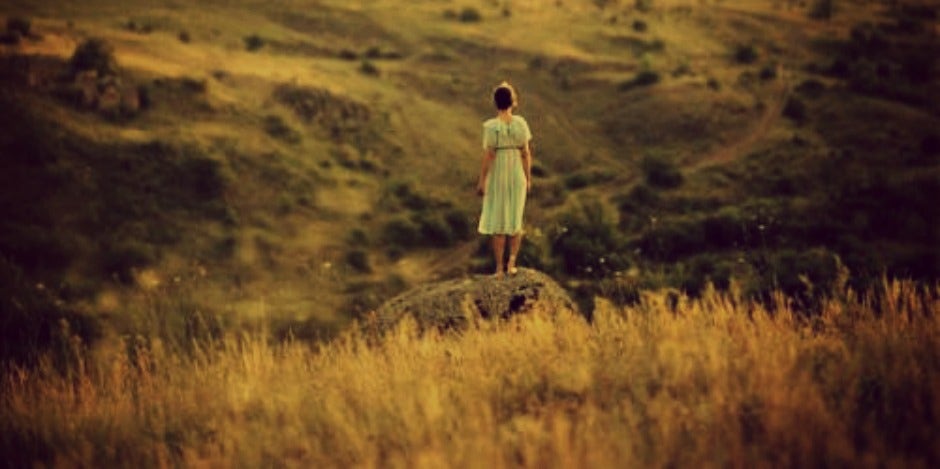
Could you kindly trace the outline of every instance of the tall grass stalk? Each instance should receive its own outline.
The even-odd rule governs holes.
[[[5,370],[0,387],[0,451],[12,465],[142,466],[335,467],[622,467],[901,466],[936,465],[940,460],[940,288],[886,281],[877,291],[863,296],[847,291],[833,296],[818,317],[805,318],[781,296],[773,313],[732,293],[707,292],[700,299],[672,301],[664,295],[646,294],[638,305],[624,309],[600,306],[591,325],[580,318],[540,311],[502,323],[483,322],[460,334],[420,333],[408,322],[377,341],[354,330],[327,344],[275,343],[258,334],[229,335],[184,353],[164,346],[158,337],[129,344],[119,341],[82,351],[67,374],[51,364]]]

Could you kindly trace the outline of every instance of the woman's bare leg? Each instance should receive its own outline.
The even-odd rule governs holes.
[[[497,278],[501,277],[504,269],[504,257],[506,236],[501,235],[493,235],[492,240],[492,245],[494,257],[496,265],[496,270],[495,275]]]
[[[521,247],[523,235],[522,233],[518,233],[518,234],[510,236],[510,254],[508,263],[507,270],[510,274],[516,273],[516,260]]]

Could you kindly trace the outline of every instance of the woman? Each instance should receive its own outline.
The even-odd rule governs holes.
[[[523,235],[523,214],[527,193],[531,187],[531,171],[532,157],[529,145],[532,136],[526,120],[520,116],[513,115],[513,110],[517,105],[517,96],[512,86],[504,82],[495,89],[493,96],[498,115],[483,124],[483,156],[481,170],[476,192],[483,197],[482,210],[478,231],[482,234],[492,236],[492,247],[496,265],[495,276],[500,279],[504,271],[504,253],[507,237],[510,245],[509,259],[505,266],[505,271],[511,275],[517,272],[516,261]]]

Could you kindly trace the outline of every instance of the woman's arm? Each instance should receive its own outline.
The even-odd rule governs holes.
[[[486,178],[492,161],[495,157],[495,152],[491,149],[486,149],[483,154],[480,174],[477,185],[477,192],[480,196],[484,195],[485,190]]]
[[[521,150],[522,161],[526,179],[526,189],[527,191],[531,189],[531,172],[532,162],[533,158],[530,146],[527,141]]]

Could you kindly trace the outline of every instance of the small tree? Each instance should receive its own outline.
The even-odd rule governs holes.
[[[815,0],[809,12],[809,16],[814,19],[825,20],[829,20],[833,17],[835,8],[834,4],[834,0]]]
[[[22,17],[11,17],[7,19],[6,28],[9,33],[18,32],[23,37],[29,36],[31,29],[31,22],[28,18]]]
[[[78,46],[74,52],[69,62],[71,70],[73,74],[85,71],[92,70],[96,71],[99,76],[113,75],[117,73],[118,67],[114,54],[114,49],[112,45],[103,39],[95,37],[87,39]]]

